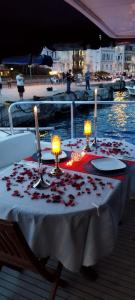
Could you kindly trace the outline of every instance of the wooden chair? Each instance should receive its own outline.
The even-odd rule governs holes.
[[[49,257],[45,259],[41,259],[41,260],[36,257],[28,245],[18,224],[18,223],[10,221],[2,220],[0,218],[0,268],[4,265],[14,268],[18,270],[27,269],[33,272],[39,273],[41,275],[46,279],[54,284],[53,285],[50,295],[49,299],[51,300],[55,299],[55,296],[58,285],[62,286],[64,282],[60,277],[62,269],[62,264],[59,262],[55,271],[51,269],[47,268],[45,268],[45,264],[46,264],[49,258]]]

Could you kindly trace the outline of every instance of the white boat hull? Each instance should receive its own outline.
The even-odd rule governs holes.
[[[135,86],[131,87],[130,86],[126,86],[127,89],[130,96],[135,96]]]

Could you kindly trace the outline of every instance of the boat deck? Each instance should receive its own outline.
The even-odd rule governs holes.
[[[102,260],[97,266],[96,269],[98,271],[99,277],[97,281],[93,282],[85,278],[80,274],[74,274],[66,270],[63,271],[63,278],[67,280],[70,285],[66,289],[58,288],[56,298],[56,300],[131,300],[135,299],[135,200],[129,200],[125,211],[125,215],[123,219],[123,224],[119,228],[119,234],[116,248],[111,256]],[[27,272],[21,273],[4,267],[0,273],[0,300],[47,300],[49,295],[50,287],[50,283],[46,282],[39,276],[33,273]],[[55,264],[52,260],[51,265]]]

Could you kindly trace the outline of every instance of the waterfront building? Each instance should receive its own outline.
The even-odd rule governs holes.
[[[44,55],[49,55],[51,56],[53,60],[53,64],[52,68],[51,68],[53,72],[55,72],[60,73],[65,72],[66,74],[67,70],[72,69],[73,65],[73,51],[51,51],[46,47],[42,50],[41,54]]]
[[[53,59],[53,65],[52,70],[60,72],[66,72],[70,69],[72,69],[74,73],[79,73],[84,74],[88,68],[92,72],[96,72],[100,71],[107,72],[113,74],[127,72],[125,73],[135,75],[135,45],[118,45],[120,46],[112,47],[100,48],[95,50],[91,49],[84,50],[62,51],[52,51],[45,47],[42,52],[42,54],[51,55]]]
[[[55,52],[51,50],[46,47],[45,46],[42,50],[41,55],[45,55],[50,56],[53,58],[55,58]]]
[[[113,71],[114,65],[113,66],[114,59],[115,49],[112,47],[108,47],[110,48],[100,48],[100,71],[104,71],[109,73],[113,73],[114,69]]]
[[[92,71],[91,72],[103,71],[111,73],[113,72],[114,62],[114,55],[115,51],[114,48],[109,47],[111,48],[101,48],[96,50],[90,49],[85,50],[63,51],[58,51],[57,50],[55,59],[53,59],[54,63],[53,69],[57,64],[57,69],[62,71],[63,72],[67,72],[68,69],[73,69],[74,74],[75,73],[80,73],[84,74],[88,68]]]
[[[56,51],[54,56],[54,53],[53,56],[53,66],[52,70],[58,70],[58,72],[64,72],[66,73],[68,69],[72,69],[74,73],[79,73],[84,74],[88,68],[89,69],[93,72],[102,71],[112,73],[114,72],[114,68],[115,64],[114,63],[115,49],[111,47],[109,48],[100,48],[96,50],[90,49],[85,50],[63,51]]]
[[[65,74],[68,70],[73,68],[73,51],[56,51],[56,55],[54,60],[53,61],[53,68],[57,69],[59,72],[64,72]]]
[[[122,46],[116,46],[115,49],[114,64],[114,73],[119,73],[119,74],[124,72],[124,68],[125,54],[125,48],[122,44]]]
[[[100,48],[96,50],[92,50],[90,49],[86,50],[86,56],[85,67],[89,65],[92,72],[102,71],[110,73],[114,72],[113,71],[114,64],[113,66],[114,59],[114,55],[115,51],[114,48],[110,47],[108,48]]]
[[[74,73],[78,73],[82,74],[84,69],[86,58],[86,51],[82,50],[74,50],[73,53],[73,71]]]
[[[88,69],[90,69],[91,73],[92,72],[100,71],[100,49],[96,50],[87,49],[86,52],[85,58],[84,72]]]
[[[10,71],[12,71],[11,68],[9,72],[9,69],[4,66],[5,65],[0,65],[0,76],[3,77],[8,77],[10,75]]]
[[[133,45],[127,45],[123,48],[125,48],[124,63],[124,71],[125,71],[130,74],[135,75],[135,46]]]
[[[121,73],[126,72],[128,74],[130,74],[135,75],[135,46],[133,45],[122,45],[120,46],[116,46],[115,49],[115,60],[114,64],[115,66],[115,70],[117,73]]]

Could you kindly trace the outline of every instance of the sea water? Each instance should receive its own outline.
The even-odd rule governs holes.
[[[97,137],[107,137],[114,138],[119,140],[124,138],[128,142],[135,144],[135,104],[132,104],[133,99],[135,102],[135,97],[130,99],[122,99],[124,100],[131,100],[131,104],[127,104],[109,105],[103,106],[98,108],[97,113]],[[83,128],[84,120],[89,119],[92,123],[93,132],[94,130],[94,112],[91,106],[85,105],[85,109],[80,110],[76,110],[74,124],[74,137],[83,137]],[[50,122],[48,126],[56,126],[55,134],[60,135],[62,139],[67,139],[71,137],[70,113],[62,119],[60,119],[55,122]],[[49,137],[46,138],[49,139]]]

